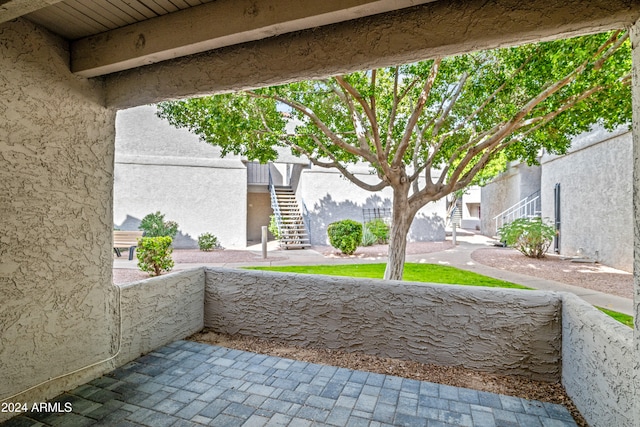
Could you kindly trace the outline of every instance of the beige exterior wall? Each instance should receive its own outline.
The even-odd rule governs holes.
[[[260,243],[262,238],[262,226],[268,226],[270,217],[273,212],[271,206],[270,193],[264,192],[259,193],[255,192],[247,193],[247,240],[255,244]]]
[[[48,380],[109,358],[116,351],[118,334],[116,292],[111,279],[112,200],[115,112],[105,107],[102,81],[89,81],[75,77],[68,71],[69,57],[66,43],[26,21],[17,20],[0,25],[0,220],[2,227],[0,246],[0,400]],[[31,394],[39,401],[61,391],[70,384],[65,380],[47,384]]]

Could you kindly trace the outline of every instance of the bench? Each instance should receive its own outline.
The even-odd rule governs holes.
[[[115,252],[118,257],[122,256],[121,255],[120,248],[129,248],[129,260],[132,260],[135,249],[138,244],[138,239],[143,236],[143,231],[127,231],[113,230],[113,247]]]

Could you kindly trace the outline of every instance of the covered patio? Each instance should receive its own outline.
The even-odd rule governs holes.
[[[111,389],[102,375],[112,372],[119,387],[144,374],[131,369],[155,369],[154,364],[179,351],[198,362],[208,350],[191,351],[182,339],[205,326],[229,332],[423,360],[511,374],[560,380],[591,426],[634,426],[640,424],[640,336],[601,318],[593,308],[562,294],[543,292],[522,295],[484,290],[451,291],[438,286],[341,280],[311,282],[292,277],[198,269],[124,287],[112,285],[113,173],[116,110],[166,100],[270,85],[420,60],[430,57],[630,27],[634,52],[633,94],[636,108],[640,99],[638,78],[640,2],[634,0],[548,1],[395,1],[391,0],[305,1],[118,1],[10,0],[0,2],[0,216],[3,226],[0,243],[0,401],[40,403],[73,389],[80,409]],[[635,260],[639,267],[640,177],[634,173]],[[639,116],[634,108],[634,157],[636,173],[640,168],[638,152]],[[636,327],[638,331],[640,276],[636,267]],[[203,362],[246,360],[212,356]],[[0,422],[18,414],[2,411]],[[393,423],[404,407],[397,404]],[[441,398],[452,390],[437,388]]]

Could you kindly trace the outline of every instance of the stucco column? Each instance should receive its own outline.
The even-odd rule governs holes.
[[[69,71],[69,51],[67,42],[25,20],[19,19],[0,24],[0,387],[0,401],[8,399],[12,402],[38,402],[69,389],[106,369],[100,362],[109,359],[118,348],[118,312],[116,290],[112,283],[112,202],[115,111],[105,107],[103,81],[78,78]],[[0,420],[13,414],[3,411]]]
[[[633,135],[633,209],[634,231],[634,297],[635,317],[634,340],[634,374],[633,378],[634,384],[634,416],[636,425],[640,425],[640,20],[631,27],[632,57],[633,64],[632,71],[633,127],[632,131]]]

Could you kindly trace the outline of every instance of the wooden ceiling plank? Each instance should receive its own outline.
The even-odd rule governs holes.
[[[122,14],[130,17],[136,22],[141,21],[147,19],[147,17],[136,9],[131,6],[126,2],[118,0],[102,0],[109,3],[113,7],[118,9]]]
[[[142,15],[147,19],[153,18],[159,16],[154,11],[144,4],[138,0],[121,0],[121,2],[130,8],[135,10]]]
[[[320,2],[308,0],[303,7],[294,7],[297,0],[262,0],[257,10],[255,0],[216,0],[216,1],[162,16],[78,41],[72,45],[72,72],[89,77],[105,73],[126,69],[124,64],[134,60],[141,64],[147,64],[230,45],[264,38],[288,32],[330,24],[412,5],[419,1],[426,2],[430,0],[324,0]]]
[[[108,29],[114,29],[128,24],[113,16],[110,12],[105,10],[96,2],[92,0],[90,4],[86,4],[79,0],[66,0],[66,4],[67,4],[86,16],[104,26]]]
[[[74,7],[73,2],[63,2],[55,6],[59,11],[66,14],[72,18],[68,22],[82,23],[86,26],[93,29],[94,34],[103,32],[109,30],[110,28],[102,23],[97,21]]]
[[[168,13],[167,10],[162,7],[152,0],[140,0],[141,4],[142,3],[151,10],[158,16],[160,16],[164,15]]]
[[[110,20],[115,23],[119,26],[124,26],[140,21],[119,8],[107,0],[92,0],[92,4],[99,8],[103,11],[101,14],[106,17],[109,17]]]
[[[0,2],[0,23],[8,21],[48,7],[49,6],[64,0],[5,0]]]
[[[439,56],[448,56],[486,49],[593,33],[633,26],[640,18],[640,2],[621,0],[565,0],[561,2],[506,0],[488,2],[484,0],[441,0],[421,6],[385,13],[246,43],[111,74],[105,77],[107,106],[115,108],[127,108],[166,100],[263,87],[418,61]]]
[[[64,24],[70,19],[68,14],[61,11],[57,8],[47,8],[46,11],[40,10],[26,15],[25,17],[33,22],[46,28],[53,32],[71,40],[83,37],[89,34],[93,34],[94,29],[85,25],[81,22],[77,22],[72,28]]]
[[[153,1],[168,12],[168,13],[175,12],[179,10],[179,8],[174,5],[170,0],[151,0]]]
[[[189,4],[191,6],[195,6],[206,3],[212,0],[206,0],[202,1],[198,0],[185,0],[185,2]]]
[[[40,11],[27,15],[27,17],[35,22],[68,39],[72,40],[84,37],[88,34],[93,34],[104,30],[93,21],[89,22],[84,18],[78,17],[77,12],[68,7],[62,7],[62,5],[56,5]],[[52,25],[46,25],[46,20],[52,20]],[[69,22],[73,22],[75,25],[68,25]]]
[[[170,0],[173,5],[179,9],[185,9],[193,6],[189,4],[184,0]]]

